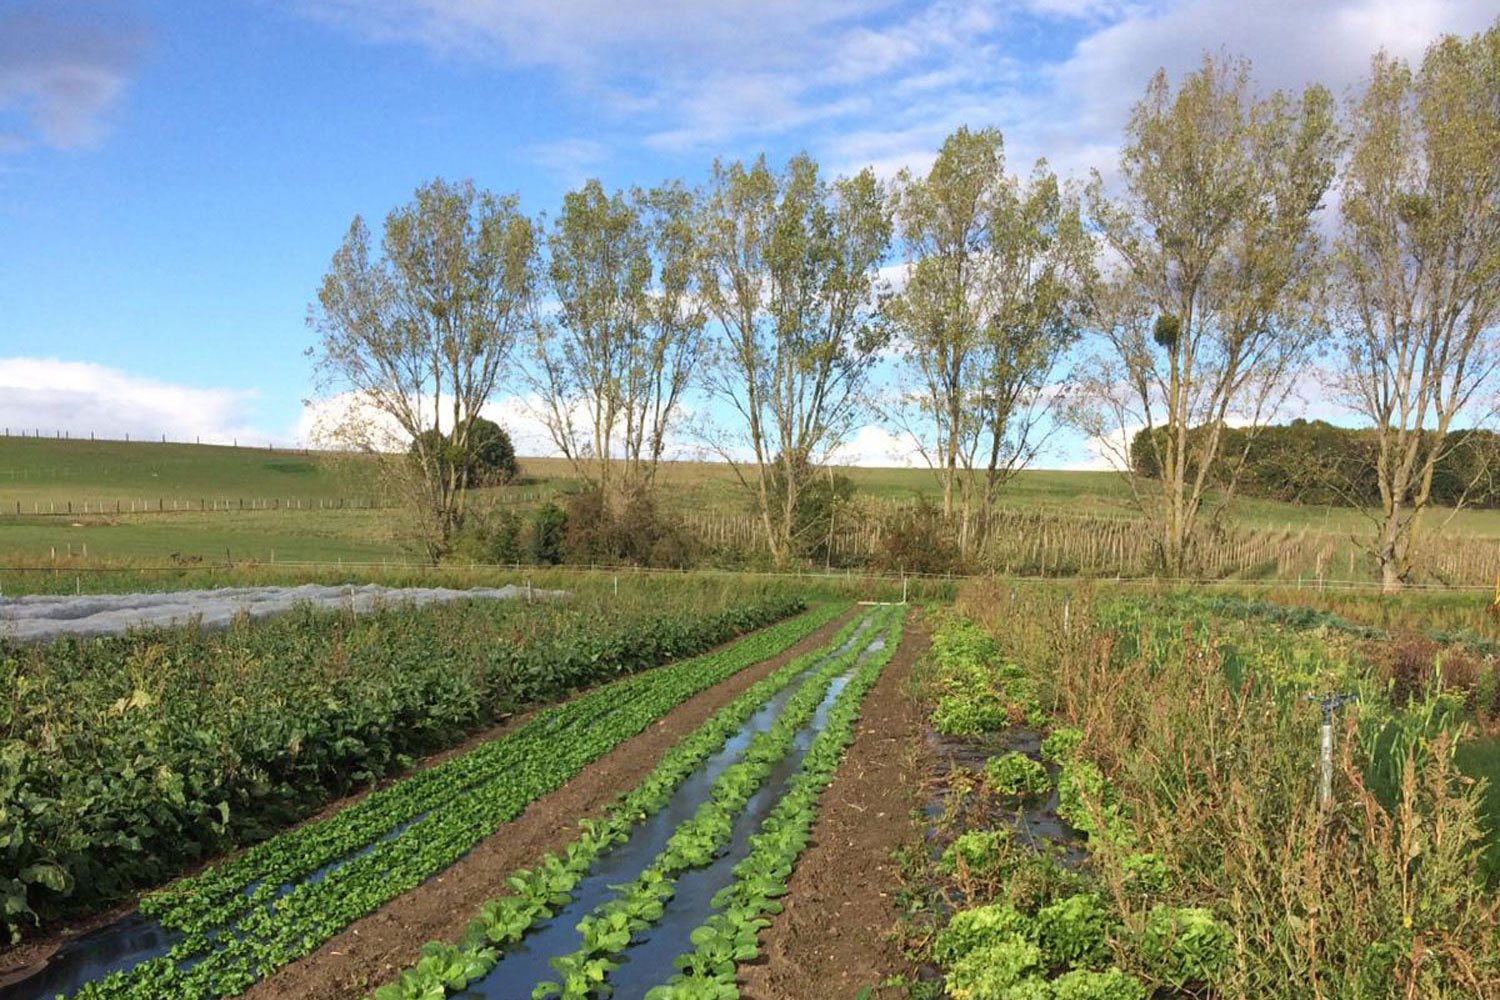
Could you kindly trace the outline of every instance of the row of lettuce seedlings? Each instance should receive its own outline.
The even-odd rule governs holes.
[[[729,841],[735,818],[814,717],[838,677],[849,675],[787,790],[752,841],[751,854],[734,868],[734,881],[712,900],[717,912],[690,936],[694,950],[678,958],[681,974],[652,990],[652,997],[732,996],[735,963],[755,956],[755,937],[764,922],[748,912],[772,912],[810,829],[818,794],[825,787],[852,735],[859,704],[899,644],[903,611],[892,608],[875,612],[874,627],[884,638],[828,659],[788,701],[773,726],[753,739],[738,762],[722,772],[700,810],[675,830],[664,848],[643,871],[578,923],[583,942],[576,951],[550,959],[558,978],[534,985],[533,996],[569,999],[609,995],[609,976],[622,952],[652,930],[674,894],[676,880],[686,871],[709,864]],[[430,942],[422,947],[419,960],[395,981],[374,991],[375,1000],[434,1000],[465,989],[491,971],[502,951],[571,900],[571,890],[604,850],[624,840],[630,827],[665,805],[676,785],[724,743],[770,694],[752,689],[684,740],[601,821],[584,821],[582,836],[532,870],[519,872],[508,881],[515,894],[487,902],[459,943]],[[764,683],[784,683],[807,667],[795,662]],[[837,650],[855,626],[853,622],[831,646]]]

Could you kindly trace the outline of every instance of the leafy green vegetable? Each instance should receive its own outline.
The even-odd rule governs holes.
[[[987,760],[985,767],[986,781],[991,789],[1001,795],[1015,797],[1032,797],[1045,794],[1051,786],[1050,779],[1043,765],[1022,753],[1013,751]]]

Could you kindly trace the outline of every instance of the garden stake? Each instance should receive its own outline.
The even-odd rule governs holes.
[[[1357,698],[1357,694],[1345,693],[1319,697],[1309,694],[1308,699],[1318,701],[1322,709],[1319,800],[1320,807],[1326,808],[1332,805],[1333,749],[1333,727],[1332,722],[1334,710]]]

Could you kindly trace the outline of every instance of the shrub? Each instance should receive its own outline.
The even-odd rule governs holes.
[[[1050,779],[1043,765],[1022,753],[1013,751],[988,760],[985,766],[986,780],[993,791],[1006,796],[1029,797],[1043,795],[1050,787]]]
[[[502,510],[493,514],[471,514],[466,520],[464,528],[454,540],[453,557],[459,560],[490,564],[516,563],[521,561],[522,553],[520,541],[521,523],[519,518],[512,510]]]
[[[1140,952],[1156,974],[1167,984],[1177,989],[1215,984],[1233,958],[1233,936],[1231,930],[1205,908],[1158,905],[1149,912],[1140,943]]]
[[[997,942],[969,952],[952,964],[945,977],[948,991],[955,1000],[1008,1000],[1010,990],[1029,978],[1041,966],[1042,954],[1040,947],[1018,934],[1014,934]]]
[[[1010,839],[1009,831],[1005,829],[983,831],[970,831],[959,836],[944,851],[937,866],[940,873],[950,875],[958,871],[961,863],[967,871],[981,873],[997,867],[1003,859],[1004,848]]]
[[[699,554],[697,542],[687,528],[660,508],[653,493],[646,488],[634,488],[608,499],[594,486],[572,494],[567,499],[567,526],[563,549],[569,563],[623,563],[637,565],[685,568],[694,564]]]
[[[1050,965],[1076,968],[1095,964],[1107,955],[1105,936],[1107,913],[1096,894],[1082,893],[1055,902],[1039,911],[1035,920],[1038,940]]]
[[[938,705],[932,716],[932,724],[937,731],[945,735],[958,736],[975,736],[1005,728],[1010,722],[1009,714],[1004,703],[995,695],[986,693],[976,694],[948,694],[940,698]]]
[[[878,572],[892,573],[901,571],[934,575],[963,570],[963,563],[953,531],[940,510],[929,499],[922,497],[913,508],[899,508],[888,513],[881,528],[879,544],[870,556],[870,567]]]
[[[1114,967],[1104,971],[1076,970],[1066,973],[1051,983],[1051,1000],[1145,1000],[1148,992],[1139,981]]]
[[[1043,757],[1058,764],[1064,764],[1074,756],[1084,737],[1082,730],[1069,727],[1057,727],[1041,742],[1041,752]]]
[[[562,563],[564,540],[568,525],[568,514],[555,504],[550,502],[537,509],[532,519],[530,544],[533,560],[539,564],[554,565]]]
[[[1016,937],[1030,934],[1030,921],[1012,906],[1005,904],[992,904],[955,913],[934,944],[933,953],[937,961],[945,965],[951,965],[970,952]]]

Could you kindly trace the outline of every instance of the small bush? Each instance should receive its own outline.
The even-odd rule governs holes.
[[[1096,894],[1082,893],[1055,902],[1039,911],[1036,918],[1037,937],[1049,964],[1054,967],[1081,968],[1097,963],[1108,954],[1105,936],[1107,913]]]
[[[984,831],[970,831],[959,836],[944,851],[937,866],[940,873],[953,876],[962,867],[972,873],[984,873],[999,866],[1004,856],[1004,849],[1010,839],[1009,831],[1005,829]]]
[[[985,767],[986,779],[991,789],[1001,795],[1016,797],[1031,797],[1043,795],[1050,789],[1050,779],[1043,765],[1022,753],[1013,751],[987,760]]]
[[[1030,932],[1031,922],[1012,906],[1005,904],[994,904],[957,912],[951,919],[948,925],[939,935],[934,945],[933,953],[938,963],[952,965],[970,952],[996,944],[1016,936],[1027,936]]]
[[[461,562],[474,562],[486,564],[519,563],[523,557],[520,540],[521,520],[512,510],[502,510],[491,514],[471,514],[466,520],[464,528],[455,539],[451,557]]]
[[[1084,737],[1084,733],[1079,729],[1068,727],[1059,727],[1052,730],[1041,744],[1041,753],[1044,758],[1059,764],[1065,763],[1074,756]]]
[[[1140,943],[1140,952],[1162,981],[1175,988],[1214,985],[1233,958],[1233,933],[1206,908],[1157,905],[1149,912]]]
[[[946,521],[940,509],[923,496],[914,507],[897,509],[885,517],[878,546],[870,555],[870,565],[874,571],[892,573],[901,571],[924,574],[940,574],[962,570],[963,564],[952,528]]]
[[[1139,981],[1114,967],[1104,971],[1076,970],[1066,973],[1051,983],[1051,1000],[1145,1000],[1148,992]]]
[[[564,541],[568,525],[568,513],[555,504],[550,502],[537,509],[532,519],[530,545],[533,560],[538,564],[555,565],[562,562]]]
[[[1038,946],[1020,935],[1012,935],[1000,941],[969,952],[950,966],[945,978],[948,991],[955,1000],[1008,1000],[1011,990],[1028,979],[1041,967],[1042,953]]]

